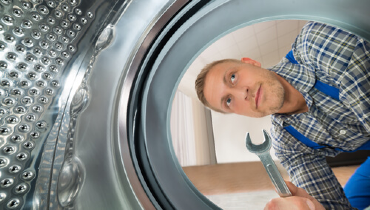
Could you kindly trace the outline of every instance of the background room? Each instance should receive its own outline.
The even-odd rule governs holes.
[[[194,82],[198,73],[207,64],[213,61],[227,58],[240,59],[244,57],[249,57],[260,62],[263,68],[267,68],[276,64],[291,50],[291,46],[299,32],[307,21],[303,20],[276,20],[250,25],[225,35],[205,49],[193,62],[184,75],[179,85],[172,105],[171,124],[173,147],[179,162],[188,177],[199,191],[218,206],[224,209],[262,209],[267,202],[273,198],[278,196],[265,170],[256,155],[249,152],[245,146],[245,136],[248,131],[254,143],[258,144],[263,142],[262,128],[269,132],[271,125],[270,116],[258,119],[230,114],[221,114],[205,108],[198,100],[194,89]],[[356,167],[343,169],[339,167],[340,179],[343,185]],[[272,148],[271,154],[284,178],[289,179],[287,173],[275,156]]]

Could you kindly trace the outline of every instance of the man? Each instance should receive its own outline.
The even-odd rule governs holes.
[[[354,151],[360,149],[370,149],[370,44],[359,37],[335,27],[315,22],[310,22],[305,25],[292,46],[292,50],[281,62],[269,69],[262,69],[260,63],[248,58],[244,58],[240,61],[236,60],[225,60],[217,61],[207,65],[198,76],[196,83],[197,94],[201,102],[213,110],[225,113],[234,113],[251,117],[262,117],[271,114],[273,126],[271,131],[277,156],[288,172],[293,183],[287,183],[294,196],[287,198],[279,198],[271,201],[266,205],[266,209],[310,209],[363,209],[370,205],[370,158],[362,165],[348,182],[344,191],[326,162],[325,156],[335,156],[341,152]]]

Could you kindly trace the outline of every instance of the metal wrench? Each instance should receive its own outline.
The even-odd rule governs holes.
[[[246,138],[246,146],[249,151],[256,154],[260,159],[264,166],[268,174],[278,193],[280,197],[287,197],[292,196],[292,195],[289,189],[286,184],[277,168],[275,163],[272,159],[270,153],[271,144],[271,140],[269,135],[264,129],[263,131],[264,137],[264,141],[262,144],[258,145],[253,144],[251,140],[248,132],[247,131]]]

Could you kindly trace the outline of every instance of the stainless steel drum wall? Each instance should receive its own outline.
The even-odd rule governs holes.
[[[327,22],[354,32],[365,38],[370,39],[369,5],[368,1],[321,1],[269,0],[259,1],[231,0],[195,1],[179,0],[135,0],[131,1],[117,0],[0,0],[0,171],[0,208],[5,209],[173,209],[214,209],[218,208],[198,192],[186,177],[178,163],[171,147],[169,128],[169,110],[174,91],[183,72],[195,57],[208,45],[224,33],[255,22],[277,19],[308,19]]]
[[[115,4],[119,3],[120,7],[125,8],[125,1],[86,1],[74,0],[58,1],[28,0],[24,1],[0,0],[0,132],[0,145],[1,149],[0,160],[0,209],[39,209],[58,208],[69,204],[58,202],[56,190],[60,171],[65,161],[65,157],[73,156],[71,147],[66,151],[66,144],[73,136],[66,137],[60,129],[69,130],[69,104],[74,92],[86,74],[87,68],[85,57],[89,62],[96,54],[95,43],[100,33],[115,17],[106,15],[113,11]],[[73,194],[75,190],[70,190],[69,194]],[[75,162],[71,158],[68,162]]]

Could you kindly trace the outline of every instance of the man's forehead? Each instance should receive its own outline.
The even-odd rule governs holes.
[[[210,69],[207,75],[207,76],[211,74],[216,74],[224,76],[222,75],[230,68],[236,64],[236,62],[229,61],[225,61],[225,62],[217,64]]]
[[[233,66],[239,64],[239,62],[235,61],[224,61],[226,62],[219,63],[215,65],[212,69],[214,68],[227,67]]]
[[[215,80],[219,79],[220,76],[222,76],[228,65],[225,63],[219,63],[221,64],[217,64],[211,68],[206,76],[205,81],[205,88],[207,85],[207,83],[214,82],[216,82],[213,80],[217,79]],[[213,83],[212,85],[214,85]]]
[[[229,69],[231,62],[225,62],[216,65],[210,69],[205,79],[204,94],[204,95],[206,99],[210,105],[217,109],[221,109],[220,105],[220,101],[222,96],[222,92],[223,80],[225,72]]]

